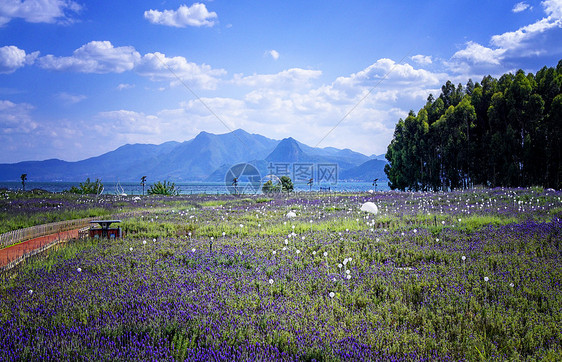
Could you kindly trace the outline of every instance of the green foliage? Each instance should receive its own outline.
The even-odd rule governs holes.
[[[179,195],[179,190],[180,189],[176,188],[175,183],[169,182],[165,180],[166,181],[162,182],[159,181],[153,185],[148,189],[148,194],[151,195],[164,195],[168,196]]]
[[[280,185],[274,185],[272,181],[273,180],[269,180],[263,184],[262,188],[262,192],[265,194],[276,192],[279,192],[280,190]]]
[[[443,190],[464,189],[477,185],[492,187],[525,187],[535,185],[558,189],[562,187],[562,78],[562,68],[543,68],[533,76],[520,70],[514,74],[505,74],[498,79],[488,76],[484,77],[480,83],[475,84],[469,79],[467,86],[456,86],[449,81],[442,87],[440,96],[436,99],[431,94],[425,106],[416,115],[412,110],[405,120],[400,119],[395,128],[394,136],[387,150],[386,157],[389,163],[385,168],[391,189],[408,190]]]
[[[79,187],[72,186],[69,192],[71,193],[85,195],[102,194],[104,187],[100,179],[96,179],[94,182],[90,181],[90,178],[87,178],[85,182],[79,184]]]
[[[22,183],[22,188],[24,192],[25,190],[25,183],[27,180],[27,173],[26,175],[25,173],[20,176]]]
[[[283,176],[280,178],[282,191],[287,192],[292,192],[294,188],[293,182],[289,176]]]

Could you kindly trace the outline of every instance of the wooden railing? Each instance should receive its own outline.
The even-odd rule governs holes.
[[[0,249],[16,244],[20,242],[47,235],[56,233],[85,227],[89,225],[90,221],[98,219],[114,219],[131,217],[143,213],[149,212],[144,210],[142,211],[133,211],[100,217],[92,218],[93,217],[87,218],[64,221],[34,226],[11,231],[6,233],[0,234]]]
[[[34,226],[26,228],[11,231],[0,235],[0,249],[16,244],[20,242],[43,236],[64,231],[86,227],[90,221],[95,220],[95,218],[86,218],[82,219],[70,220],[46,224]]]

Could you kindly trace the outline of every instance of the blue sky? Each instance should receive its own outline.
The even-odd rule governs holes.
[[[290,136],[311,146],[347,148],[370,155],[385,153],[397,120],[422,107],[430,93],[437,95],[446,80],[466,84],[469,78],[479,82],[485,74],[496,76],[521,69],[533,73],[545,66],[555,66],[562,57],[562,0],[530,1],[385,1],[220,0],[196,2],[162,1],[0,0],[0,163],[56,158],[73,161],[95,156],[128,143],[158,143],[189,140],[201,132],[224,133],[240,128],[278,140]]]

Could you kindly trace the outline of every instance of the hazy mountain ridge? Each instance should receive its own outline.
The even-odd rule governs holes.
[[[167,142],[159,145],[147,144],[127,144],[107,153],[80,161],[72,162],[55,159],[40,161],[27,161],[11,164],[0,164],[0,181],[19,181],[21,174],[26,173],[29,181],[83,181],[87,178],[94,179],[98,178],[108,182],[117,181],[138,181],[144,175],[151,181],[166,180],[177,182],[196,181],[222,181],[227,170],[234,164],[245,162],[253,164],[264,176],[269,173],[272,164],[285,163],[319,163],[338,164],[340,176],[348,175],[355,180],[370,180],[370,174],[382,172],[384,165],[374,164],[365,164],[372,158],[348,149],[342,150],[331,147],[323,148],[311,147],[290,138],[279,141],[239,129],[232,132],[218,135],[202,131],[193,139],[183,142]],[[378,170],[369,170],[372,165]],[[359,175],[364,172],[364,176]]]

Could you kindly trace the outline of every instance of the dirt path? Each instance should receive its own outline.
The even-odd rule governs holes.
[[[38,249],[56,240],[66,240],[74,238],[78,238],[78,233],[80,229],[71,230],[48,235],[32,239],[0,250],[0,268],[3,268],[11,262],[36,249]]]

